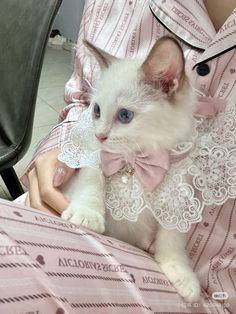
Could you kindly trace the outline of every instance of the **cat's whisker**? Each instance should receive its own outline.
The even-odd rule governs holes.
[[[85,78],[84,80],[88,85],[91,89],[91,90],[96,91],[98,90],[92,86],[92,84],[88,81],[89,80]]]
[[[139,152],[141,153],[143,150],[137,142],[137,146],[139,147]]]
[[[138,143],[139,142],[134,141],[134,143],[137,147],[138,149],[137,150],[140,154],[143,150]]]
[[[108,140],[107,143],[104,144],[104,147],[114,149],[117,151],[118,150],[122,151],[122,148],[123,150],[125,146],[125,142],[128,142],[126,141],[122,138],[112,138]]]

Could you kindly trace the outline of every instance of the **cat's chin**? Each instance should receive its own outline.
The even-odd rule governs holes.
[[[101,150],[103,150],[112,153],[118,154],[122,154],[128,150],[130,152],[134,151],[135,150],[130,147],[129,143],[125,142],[126,141],[122,142],[120,141],[118,144],[117,141],[115,141],[111,140],[110,142],[109,139],[106,143],[102,143],[100,146]]]
[[[119,142],[121,143],[118,144],[112,141],[111,142],[107,141],[107,143],[104,143],[100,144],[100,149],[111,153],[118,154],[127,155],[135,153],[140,153],[147,150],[157,150],[161,148],[165,148],[157,142],[152,140],[153,141],[143,140],[143,141],[139,139],[139,143],[140,144],[136,144],[138,140],[131,142],[123,141],[123,143]]]

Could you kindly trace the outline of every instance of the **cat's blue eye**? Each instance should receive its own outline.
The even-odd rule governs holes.
[[[120,110],[119,110],[117,114],[117,117],[120,122],[125,124],[126,123],[132,122],[130,121],[132,120],[134,116],[134,112],[124,108]]]
[[[100,106],[96,103],[95,102],[94,109],[94,114],[95,118],[100,118]]]

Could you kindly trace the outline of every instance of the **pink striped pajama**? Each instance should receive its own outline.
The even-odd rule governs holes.
[[[63,221],[59,218],[13,203],[0,200],[0,257],[0,313],[6,314],[47,313],[61,314],[66,313],[149,313],[166,313],[236,313],[236,207],[234,199],[229,199],[222,205],[205,207],[202,221],[192,227],[188,235],[187,250],[194,268],[201,282],[202,290],[201,303],[187,304],[179,296],[151,257],[150,252],[145,252],[120,241],[100,235]],[[100,48],[120,58],[133,58],[145,56],[157,38],[170,32],[175,34],[182,44],[186,59],[186,69],[197,89],[209,96],[236,102],[236,8],[216,34],[202,0],[183,1],[163,0],[140,1],[88,0],[85,5],[79,36],[74,71],[71,78],[66,85],[65,96],[68,105],[60,115],[61,123],[53,129],[46,139],[41,142],[34,157],[59,145],[66,137],[81,110],[87,106],[89,91],[99,74],[99,69],[94,59],[87,56],[80,40],[84,37]],[[227,297],[224,301],[217,299],[223,291]],[[22,179],[27,186],[27,172]],[[236,134],[236,125],[232,125],[232,133]]]

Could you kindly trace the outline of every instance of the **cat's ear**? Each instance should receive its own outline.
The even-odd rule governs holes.
[[[107,53],[96,47],[86,40],[83,40],[83,44],[87,47],[87,49],[91,52],[98,62],[102,70],[109,67],[114,61],[118,60],[117,58]]]
[[[165,36],[158,40],[155,44],[148,55],[141,68],[142,72],[142,81],[147,84],[148,84],[157,89],[162,90],[166,95],[170,97],[174,95],[182,87],[185,77],[184,67],[185,65],[183,52],[181,47],[177,40],[169,36]]]

